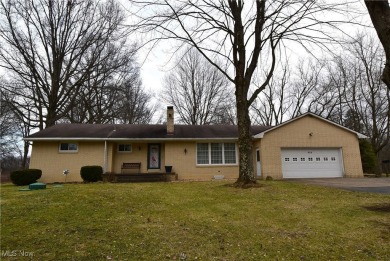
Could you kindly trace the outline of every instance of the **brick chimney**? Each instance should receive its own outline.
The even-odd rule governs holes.
[[[167,109],[167,134],[173,135],[174,133],[174,111],[173,106],[168,106]]]

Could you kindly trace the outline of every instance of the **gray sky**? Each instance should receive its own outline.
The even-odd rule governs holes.
[[[175,43],[161,42],[151,50],[147,47],[141,49],[138,55],[138,61],[142,67],[141,70],[142,81],[146,89],[154,92],[158,95],[162,88],[162,81],[164,76],[173,68],[174,64],[170,60],[175,49],[171,46]],[[363,1],[359,2],[361,3],[351,5],[351,8],[357,8],[363,11],[364,15],[359,17],[357,22],[359,22],[368,26],[371,24],[368,14],[367,15]],[[292,60],[299,60],[296,58],[308,55],[302,48],[297,48],[293,47],[286,51]],[[358,31],[366,30],[374,32],[373,30],[365,29],[357,25],[349,25],[342,29],[352,36]],[[128,3],[127,0],[120,0],[122,3]],[[319,51],[318,56],[322,55]],[[128,5],[126,4],[123,6],[128,7]],[[346,0],[347,2],[353,0]],[[326,0],[331,1],[335,0]]]

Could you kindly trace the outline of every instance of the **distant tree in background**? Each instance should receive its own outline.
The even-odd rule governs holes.
[[[20,115],[30,115],[29,121],[40,129],[54,125],[58,120],[63,119],[74,106],[77,99],[84,91],[91,81],[100,80],[111,76],[112,71],[121,66],[122,59],[113,59],[126,45],[125,36],[121,24],[124,20],[123,12],[114,0],[100,1],[91,0],[79,1],[72,0],[66,1],[57,0],[49,1],[17,0],[8,0],[0,2],[0,46],[0,66],[6,70],[10,84],[3,86],[11,95],[18,98],[13,100],[13,104],[21,111],[29,111]]]
[[[20,136],[19,122],[15,120],[15,115],[14,117],[13,111],[10,105],[5,97],[5,93],[0,93],[0,161],[3,166],[3,159],[4,159],[12,155],[15,156],[15,153],[19,152],[18,144],[17,144],[20,140]]]
[[[153,96],[144,89],[140,75],[140,69],[136,61],[136,47],[134,46],[126,50],[118,47],[111,57],[102,63],[93,73],[95,77],[90,77],[84,82],[79,94],[75,99],[74,105],[69,111],[62,120],[73,123],[97,123],[101,124],[108,123],[123,123],[132,124],[149,123],[154,115],[155,109],[151,102]]]
[[[184,55],[179,55],[176,61],[176,65],[168,75],[164,78],[163,89],[163,98],[167,103],[171,104],[176,108],[182,123],[193,125],[217,124],[221,123],[230,124],[234,123],[234,116],[230,114],[234,105],[234,100],[233,91],[230,83],[220,71],[209,63],[196,49],[189,49],[186,50]]]
[[[128,79],[122,82],[122,84],[118,86],[116,101],[112,108],[114,113],[113,118],[115,123],[130,124],[146,124],[150,123],[156,111],[156,106],[151,103],[153,97],[151,93],[146,92],[142,84],[141,80],[139,76],[139,71],[138,69],[133,79]]]
[[[298,62],[295,68],[290,65],[289,61],[285,61],[276,71],[275,75],[269,84],[269,88],[265,89],[254,102],[251,107],[251,115],[253,120],[256,124],[267,125],[277,125],[291,118],[293,118],[309,111],[314,111],[313,106],[319,103],[322,95],[322,91],[320,87],[321,76],[324,66],[320,61],[315,62],[311,59],[303,60],[303,59]],[[328,101],[323,99],[324,104],[320,104],[325,106]]]
[[[363,133],[369,137],[375,154],[378,156],[380,152],[390,141],[390,91],[381,80],[381,74],[383,70],[384,62],[384,57],[382,48],[376,39],[372,37],[357,35],[356,40],[345,46],[343,53],[336,57],[334,70],[329,71],[329,82],[333,87],[334,92],[337,94],[337,100],[341,102],[340,106],[335,107],[336,114],[331,119],[343,125],[347,125],[352,128]]]

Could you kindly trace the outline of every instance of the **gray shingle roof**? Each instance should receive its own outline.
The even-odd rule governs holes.
[[[43,139],[47,140],[52,139],[68,138],[83,139],[153,139],[213,139],[234,138],[238,138],[238,130],[237,126],[231,125],[175,125],[175,133],[171,135],[166,134],[166,125],[142,125],[120,124],[59,124],[33,134],[27,137],[26,140],[36,140]],[[252,126],[251,130],[253,136],[268,129],[272,126]]]

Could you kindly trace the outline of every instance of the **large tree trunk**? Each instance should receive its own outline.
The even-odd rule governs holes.
[[[22,162],[22,166],[25,170],[26,169],[29,167],[28,160],[28,154],[30,145],[29,141],[24,141],[24,148]]]
[[[252,183],[257,183],[254,177],[253,168],[253,159],[252,150],[253,146],[252,141],[252,137],[250,129],[251,124],[249,116],[248,107],[241,102],[237,102],[237,112],[238,130],[239,136],[238,140],[239,156],[239,177],[236,182],[236,184],[241,185]]]
[[[386,62],[385,67],[383,71],[382,78],[383,81],[387,86],[390,90],[390,8],[388,0],[365,0],[366,5],[373,24],[375,29],[382,44],[386,55]]]
[[[248,89],[249,87],[246,83],[244,77],[239,77],[242,75],[238,74],[235,79],[236,91],[236,100],[237,118],[238,130],[239,138],[238,136],[239,159],[239,177],[235,183],[240,186],[252,183],[256,183],[253,173],[253,159],[252,150],[253,144],[252,144],[251,123],[249,115],[249,107],[247,97]]]

